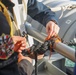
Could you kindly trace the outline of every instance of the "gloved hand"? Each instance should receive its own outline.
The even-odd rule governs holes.
[[[22,52],[22,49],[23,51],[26,47],[26,38],[24,37],[18,36],[14,36],[12,37],[14,44],[14,48],[12,49],[16,52]]]

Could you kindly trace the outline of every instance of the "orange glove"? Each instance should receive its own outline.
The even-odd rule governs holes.
[[[14,46],[13,50],[16,52],[22,52],[22,49],[23,51],[26,47],[26,38],[25,37],[17,36],[13,36],[12,38],[14,42]]]

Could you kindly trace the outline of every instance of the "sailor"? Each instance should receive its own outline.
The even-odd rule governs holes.
[[[14,0],[4,0],[0,0],[0,11],[1,9],[0,13],[1,13],[0,15],[5,15],[3,16],[2,16],[0,20],[1,20],[0,24],[1,22],[0,26],[2,25],[3,30],[4,31],[0,30],[2,42],[1,41],[1,46],[5,48],[3,49],[4,48],[0,48],[3,53],[4,50],[4,53],[6,57],[5,57],[1,55],[0,58],[1,58],[0,61],[0,75],[31,75],[33,71],[33,67],[31,63],[31,59],[29,57],[25,57],[21,54],[21,50],[25,50],[24,49],[26,46],[26,41],[24,40],[27,40],[23,37],[17,36],[18,33],[17,33],[19,30],[14,31],[13,28],[14,24],[13,26],[14,23],[10,23],[14,21],[14,20],[11,16],[12,15],[9,16],[7,9],[12,13],[13,16],[14,15],[12,10],[14,9],[12,8],[16,6],[16,3],[14,3]],[[47,7],[43,4],[42,3],[37,1],[38,0],[21,0],[24,1],[24,6],[27,6],[24,8],[28,10],[26,11],[24,11],[34,19],[36,20],[45,26],[46,26],[46,31],[48,35],[48,37],[56,36],[58,34],[59,30],[59,26],[56,24],[58,24],[55,13],[51,11],[51,9]],[[2,39],[2,36],[3,37],[9,37],[8,39],[12,40],[11,39],[14,41],[14,47],[12,41],[11,42],[11,47],[7,49],[6,50],[7,44],[8,43],[3,41],[6,39]],[[19,57],[17,61],[17,52],[19,53],[18,57]],[[16,22],[18,22],[17,19],[15,21]],[[6,28],[3,27],[6,26]],[[10,33],[11,37],[9,35]],[[8,52],[9,50],[10,54]],[[5,18],[5,23],[4,21]],[[14,17],[16,18],[18,17]],[[15,23],[17,24],[19,23]],[[16,1],[18,0],[15,0]]]

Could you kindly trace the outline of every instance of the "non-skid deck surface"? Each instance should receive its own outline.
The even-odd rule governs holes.
[[[44,71],[42,71],[44,72],[40,72],[36,75],[53,75],[48,73]]]

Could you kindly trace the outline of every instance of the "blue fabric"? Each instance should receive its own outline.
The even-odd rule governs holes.
[[[75,63],[74,71],[74,75],[76,75],[76,65]]]
[[[28,0],[28,4],[27,7],[28,7],[27,11],[29,16],[31,16],[31,17],[45,26],[46,26],[47,23],[52,20],[53,21],[56,23],[58,23],[57,19],[58,20],[56,17],[55,12],[52,12],[49,7],[48,9],[47,6],[46,6],[41,2],[36,1],[38,0]],[[30,14],[30,12],[31,12],[31,13]]]
[[[3,34],[1,33],[8,34],[9,36],[10,32],[10,27],[6,19],[6,18],[2,12],[0,10],[0,36]]]

